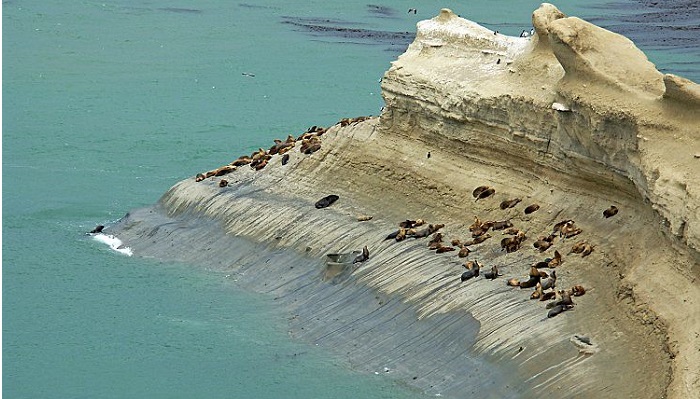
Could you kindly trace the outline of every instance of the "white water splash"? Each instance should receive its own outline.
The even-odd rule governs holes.
[[[128,256],[132,256],[133,252],[131,248],[123,246],[123,242],[115,236],[99,233],[94,235],[93,234],[93,239],[99,242],[106,244],[113,250],[120,253],[124,254]]]

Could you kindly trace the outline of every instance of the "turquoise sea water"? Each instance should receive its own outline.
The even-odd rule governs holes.
[[[224,163],[289,134],[297,134],[312,125],[329,125],[344,117],[377,114],[382,106],[378,79],[410,41],[417,21],[436,15],[442,6],[509,35],[529,28],[530,13],[540,2],[495,0],[430,2],[380,1],[369,4],[334,1],[258,1],[254,2],[134,0],[108,1],[7,1],[3,1],[3,227],[3,394],[9,398],[129,398],[133,397],[274,398],[409,398],[422,396],[383,377],[357,373],[341,360],[288,337],[286,315],[275,309],[270,298],[245,292],[217,272],[186,265],[122,256],[85,237],[84,232],[121,217],[130,209],[154,203],[175,182]],[[700,81],[699,11],[689,1],[665,2],[661,11],[640,0],[615,3],[606,1],[567,1],[557,5],[567,14],[578,15],[632,36],[664,72],[673,72]],[[419,8],[417,15],[405,13],[410,6]],[[660,35],[657,25],[668,28],[668,35]]]

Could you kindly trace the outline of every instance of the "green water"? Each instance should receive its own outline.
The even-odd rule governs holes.
[[[373,3],[389,9],[381,12],[367,4],[335,1],[264,1],[244,3],[219,1],[10,1],[3,1],[3,288],[3,393],[7,398],[254,397],[412,398],[422,396],[385,377],[356,373],[342,359],[334,359],[320,349],[288,339],[286,315],[275,309],[270,298],[242,291],[222,275],[190,265],[171,264],[120,255],[85,237],[84,231],[122,217],[129,209],[154,203],[174,182],[220,165],[287,134],[298,134],[311,125],[329,125],[344,117],[378,114],[382,104],[378,80],[407,44],[397,36],[386,39],[320,34],[300,30],[289,21],[315,22],[370,31],[414,32],[416,21],[434,16],[442,6],[505,33],[516,34],[529,26],[530,13],[539,1],[455,1],[412,5],[396,0]],[[685,54],[652,42],[652,60],[672,72],[677,67],[697,77],[697,42]],[[629,9],[594,9],[595,2],[561,3],[563,12],[615,21],[615,15],[629,15]],[[411,6],[418,6],[418,15],[405,13]]]

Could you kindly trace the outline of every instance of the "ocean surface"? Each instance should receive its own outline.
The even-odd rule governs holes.
[[[3,397],[11,398],[416,398],[425,396],[382,375],[361,373],[321,349],[289,338],[287,317],[269,297],[244,290],[220,272],[189,264],[171,263],[119,253],[84,235],[96,225],[114,222],[131,209],[152,204],[174,183],[271,144],[273,139],[298,134],[313,125],[329,126],[342,118],[378,114],[382,105],[379,83],[382,74],[413,38],[417,21],[435,16],[443,6],[504,34],[516,35],[530,27],[530,15],[540,1],[486,0],[430,2],[393,0],[362,3],[343,1],[209,1],[121,0],[33,1],[5,0],[2,4],[3,95],[2,120],[2,208]],[[654,2],[644,0],[580,1],[554,2],[566,14],[579,16],[632,38],[660,70],[700,81],[700,5],[694,0]]]

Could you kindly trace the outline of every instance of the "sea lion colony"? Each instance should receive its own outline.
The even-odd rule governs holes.
[[[300,153],[307,155],[312,154],[321,149],[321,137],[328,129],[317,126],[312,126],[299,136],[295,138],[294,136],[290,135],[283,141],[279,139],[274,139],[274,145],[267,150],[260,148],[249,156],[243,155],[228,164],[212,170],[202,173],[198,173],[195,177],[195,181],[199,182],[212,177],[220,177],[235,171],[239,167],[248,165],[255,170],[259,171],[266,167],[272,159],[274,155],[281,155],[281,165],[286,165],[290,158],[289,152],[295,147],[297,143],[300,143]],[[369,118],[367,115],[353,118],[344,118],[335,124],[342,126],[346,126],[364,121]],[[224,184],[219,187],[225,187],[229,184]]]
[[[398,223],[398,229],[388,234],[384,239],[399,242],[409,239],[431,238],[427,248],[437,254],[455,252],[457,257],[466,258],[473,252],[478,252],[481,245],[493,237],[489,232],[501,231],[505,237],[500,240],[500,250],[509,253],[520,251],[528,238],[526,232],[514,226],[511,220],[493,220],[483,221],[476,215],[474,221],[468,228],[471,237],[464,240],[458,237],[447,240],[441,230],[445,224],[428,224],[424,219],[406,220]],[[551,318],[574,307],[571,297],[585,295],[586,289],[581,285],[574,285],[568,289],[557,290],[557,273],[553,269],[550,275],[541,268],[554,269],[562,265],[564,261],[560,251],[555,249],[553,255],[526,267],[529,271],[526,278],[511,277],[506,280],[507,285],[524,289],[533,288],[530,298],[550,302],[545,306],[548,310],[547,317]],[[289,153],[299,141],[301,153],[307,155],[312,154],[321,148],[321,137],[328,129],[321,127],[313,126],[296,138],[289,134],[286,140],[274,140],[274,145],[267,151],[261,148],[249,156],[244,155],[227,165],[196,175],[195,180],[199,182],[211,177],[219,177],[235,171],[239,167],[247,165],[258,171],[263,169],[272,159],[274,155],[280,155],[284,166],[290,159]],[[562,243],[584,232],[572,219],[565,219],[555,224],[547,234],[538,236],[531,246],[540,253],[547,252],[558,240]],[[497,265],[493,265],[487,272],[481,272],[482,267],[477,259],[465,261],[463,266],[466,270],[460,274],[461,283],[482,276],[487,280],[494,280],[505,275],[500,273]],[[581,240],[572,245],[567,255],[575,254],[585,257],[591,254],[595,247],[586,240]],[[475,201],[484,201],[494,197],[496,191],[494,187],[485,185],[474,188],[472,195]],[[340,198],[336,195],[329,195],[316,202],[314,206],[318,209],[330,206]],[[500,210],[507,210],[515,207],[522,202],[522,198],[512,198],[501,201],[499,206]],[[369,117],[342,118],[337,124],[345,126],[363,121]],[[366,245],[353,263],[363,262],[369,259],[369,251]],[[524,207],[523,214],[528,215],[540,209],[540,204],[534,203]],[[619,209],[613,205],[602,213],[606,219],[616,215]],[[357,216],[357,222],[372,220],[372,216]],[[219,182],[219,187],[227,187],[229,182],[223,179]]]

